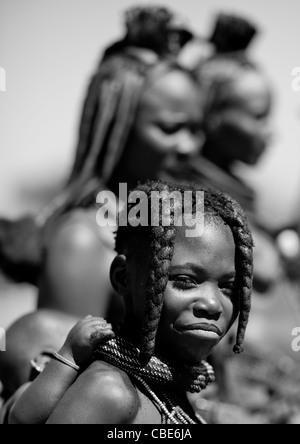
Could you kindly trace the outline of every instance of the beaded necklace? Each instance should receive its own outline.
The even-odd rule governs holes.
[[[161,413],[163,422],[169,421],[174,424],[197,424],[178,404],[170,394],[174,391],[174,387],[180,388],[183,393],[187,391],[194,393],[198,393],[207,387],[210,383],[214,381],[214,373],[212,368],[207,362],[202,361],[199,366],[189,366],[175,367],[154,355],[147,364],[142,366],[139,360],[140,350],[128,341],[120,337],[116,337],[98,348],[95,352],[95,358],[100,359],[119,368],[124,371],[142,384],[149,397],[158,407]],[[148,384],[154,384],[160,388],[161,400]],[[199,417],[199,423],[206,423]]]
[[[198,415],[197,414],[198,423],[194,420],[177,404],[163,391],[161,391],[162,395],[162,399],[160,399],[156,393],[149,386],[143,379],[137,376],[133,377],[141,383],[148,394],[150,399],[155,403],[160,411],[162,419],[162,424],[168,424],[168,419],[171,424],[195,424],[199,423],[202,424],[206,424],[205,420]]]

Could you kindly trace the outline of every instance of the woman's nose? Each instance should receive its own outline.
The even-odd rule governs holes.
[[[200,151],[203,144],[201,135],[198,136],[187,130],[186,131],[182,131],[179,138],[177,146],[177,153],[178,157],[185,157],[196,156]]]
[[[219,288],[211,283],[206,285],[200,286],[198,296],[194,303],[193,307],[194,315],[197,317],[209,317],[213,319],[218,319],[222,312],[222,307],[219,296]]]
[[[266,146],[268,146],[273,142],[274,136],[274,131],[269,120],[265,120],[261,125],[261,129],[260,132],[265,142]]]

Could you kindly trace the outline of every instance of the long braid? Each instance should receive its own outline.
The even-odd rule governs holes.
[[[125,38],[107,50],[90,82],[80,121],[79,137],[73,169],[64,189],[38,216],[23,220],[16,223],[0,219],[0,268],[6,268],[12,278],[18,281],[28,280],[22,271],[24,263],[31,264],[33,271],[31,281],[38,282],[39,270],[43,260],[44,232],[52,227],[60,216],[77,207],[89,207],[95,204],[95,198],[99,191],[114,181],[127,149],[130,133],[133,128],[142,91],[157,80],[153,72],[157,66],[164,65],[165,69],[161,74],[175,70],[181,70],[189,74],[174,62],[174,49],[179,50],[192,36],[184,27],[176,25],[176,16],[164,10],[169,18],[170,27],[162,26],[161,8],[144,8],[138,8],[131,18],[127,16],[128,31]],[[154,49],[161,49],[161,45],[154,44],[158,36],[169,43],[164,49],[163,53]],[[147,16],[148,25],[146,34],[143,18]],[[35,242],[36,250],[33,255],[30,243]],[[24,248],[24,244],[29,241],[28,248]],[[179,39],[174,40],[176,34]]]
[[[233,351],[238,354],[243,351],[243,342],[251,308],[251,296],[253,280],[253,242],[252,235],[248,226],[245,213],[237,202],[225,194],[210,190],[206,195],[212,205],[213,208],[224,221],[224,222],[230,226],[234,239],[236,247],[236,258],[237,280],[237,284],[240,295],[240,310],[239,321],[236,344]]]
[[[129,238],[133,241],[134,237],[147,236],[150,242],[150,257],[149,276],[147,284],[147,295],[144,320],[142,329],[141,340],[141,354],[140,358],[141,362],[148,362],[154,352],[155,346],[155,339],[159,323],[161,312],[163,305],[163,296],[168,282],[170,265],[173,257],[176,234],[176,227],[172,224],[174,215],[170,214],[171,226],[166,227],[162,226],[162,201],[160,201],[160,223],[158,227],[146,227],[146,230],[140,227],[137,234],[137,228],[127,227],[119,227],[116,240],[116,251],[121,252]],[[149,182],[138,187],[138,191],[145,193],[148,199],[148,203],[150,203],[151,192],[154,191],[162,193],[171,191],[168,184],[161,182]],[[133,204],[128,206],[128,215]],[[136,240],[135,245],[139,242]]]
[[[79,139],[76,153],[76,157],[71,174],[69,179],[69,183],[73,181],[77,176],[81,166],[84,162],[86,155],[87,146],[89,146],[90,131],[91,123],[95,118],[98,100],[99,82],[98,75],[94,74],[89,84],[82,111],[81,120],[79,128]]]
[[[70,179],[66,188],[43,212],[39,217],[41,226],[45,220],[51,225],[59,216],[77,207],[89,206],[94,203],[98,192],[109,183],[126,153],[127,144],[136,116],[140,98],[143,90],[168,73],[174,70],[184,71],[194,80],[193,75],[179,66],[172,60],[155,58],[148,62],[143,59],[143,53],[129,53],[111,56],[100,65],[97,72],[92,79],[82,113],[78,144],[74,166]]]
[[[155,339],[158,327],[160,317],[163,305],[163,296],[168,282],[170,265],[173,257],[174,249],[174,244],[176,236],[176,231],[175,227],[164,227],[160,226],[152,229],[151,260],[149,278],[147,288],[147,300],[145,310],[145,317],[142,334],[143,341],[141,347],[141,359],[147,361],[153,354],[155,347]]]
[[[120,226],[117,233],[116,242],[116,249],[119,254],[131,248],[136,252],[142,246],[141,237],[150,236],[150,265],[144,321],[141,338],[141,362],[147,362],[154,353],[156,332],[158,328],[163,302],[163,296],[168,282],[169,270],[173,255],[176,236],[176,228],[174,224],[174,213],[170,220],[171,226],[163,227],[160,220],[160,226],[149,228],[142,227]],[[239,319],[236,343],[233,351],[240,354],[243,350],[243,343],[251,306],[251,297],[253,274],[253,239],[244,213],[239,204],[230,197],[222,193],[210,190],[203,190],[205,214],[210,217],[220,219],[231,228],[236,247],[236,289],[240,304],[239,311]],[[180,191],[183,196],[184,191],[193,191],[193,211],[195,211],[196,199],[196,190],[189,186],[177,186],[161,182],[150,182],[136,189],[146,193],[147,197],[151,197],[151,191],[166,192],[166,197],[174,191]],[[128,211],[132,210],[130,205]]]

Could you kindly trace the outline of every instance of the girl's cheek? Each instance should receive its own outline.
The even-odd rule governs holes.
[[[238,311],[238,307],[235,307],[234,304],[231,299],[230,300],[229,298],[224,301],[223,302],[223,313],[225,314],[226,318],[227,321],[230,322],[234,313]]]
[[[164,304],[169,310],[174,312],[176,311],[180,311],[184,306],[184,299],[173,287],[172,289],[172,284],[168,284],[167,288],[164,295]]]

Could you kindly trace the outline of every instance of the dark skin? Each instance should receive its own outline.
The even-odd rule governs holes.
[[[195,156],[199,153],[203,140],[203,134],[201,126],[202,118],[202,96],[198,86],[186,73],[179,70],[175,70],[161,76],[146,88],[141,97],[134,126],[128,141],[128,147],[119,172],[119,177],[114,178],[114,182],[129,182],[133,185],[140,181],[158,178],[158,172],[176,161]]]
[[[198,87],[188,74],[179,70],[175,70],[161,75],[153,84],[149,83],[142,95],[126,149],[126,154],[108,186],[114,192],[118,195],[120,182],[128,183],[128,189],[132,188],[139,181],[151,179],[157,177],[160,171],[179,157],[184,158],[198,154],[202,143],[202,133],[200,125],[202,119],[201,108],[201,99]],[[109,279],[109,268],[115,256],[113,230],[96,226],[96,210],[92,208],[73,211],[68,218],[56,227],[47,250],[48,255],[40,285],[39,308],[52,307],[82,317],[90,313],[106,317],[112,291]],[[99,287],[102,291],[99,298]]]
[[[9,424],[44,424],[65,393],[74,382],[78,376],[78,372],[71,367],[52,358],[41,374],[28,386],[24,387],[15,395],[10,404],[11,408],[9,416]],[[106,321],[100,318],[94,318],[91,316],[87,316],[73,327],[59,351],[59,354],[82,369],[87,367],[93,360],[93,350],[104,341],[114,337],[111,327]],[[53,350],[57,349],[53,346]]]
[[[157,338],[157,348],[167,358],[180,363],[197,364],[206,357],[226,334],[236,318],[238,311],[238,304],[235,293],[235,244],[230,228],[222,223],[208,221],[202,237],[192,239],[186,238],[184,228],[178,228],[178,234],[175,244],[175,251],[171,266],[170,279],[164,295],[164,305]],[[115,367],[97,360],[83,373],[67,392],[48,420],[48,424],[161,424],[161,416],[158,410],[148,397],[130,378],[127,374]],[[128,310],[128,319],[135,320],[124,326],[124,334],[131,338],[137,335],[143,319],[146,291],[147,273],[141,271],[140,264],[132,259],[127,260],[125,256],[118,256],[113,263],[111,271],[112,282],[116,291],[126,298]],[[214,324],[219,333],[205,331],[202,324]]]
[[[267,82],[260,73],[251,70],[245,72],[231,82],[227,88],[227,104],[221,109],[213,110],[207,121],[207,127],[208,131],[206,144],[203,148],[202,155],[224,170],[230,173],[233,165],[237,160],[249,165],[256,165],[265,151],[270,142],[271,132],[269,122],[270,113],[272,104],[271,93]]]
[[[257,164],[268,148],[271,138],[270,118],[272,105],[272,96],[268,82],[260,72],[253,70],[244,70],[227,85],[226,96],[226,105],[221,109],[213,109],[211,113],[207,118],[207,138],[201,155],[226,172],[229,176],[234,174],[234,167],[237,161],[253,167]],[[274,283],[279,281],[283,275],[279,257],[274,245],[273,240],[254,225],[252,229],[257,247],[254,252],[255,258],[254,288],[261,293],[268,291]]]

